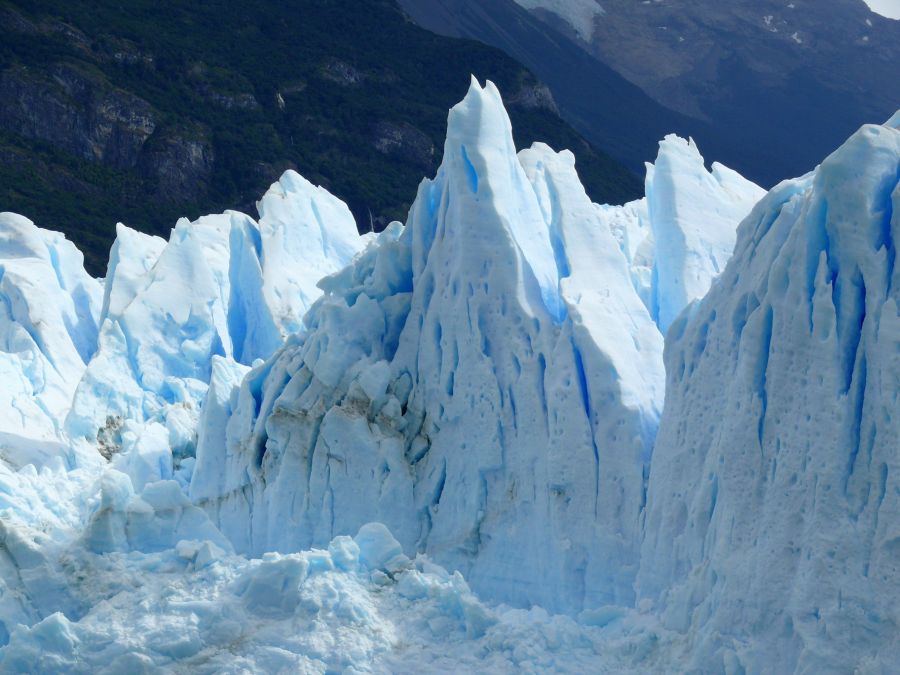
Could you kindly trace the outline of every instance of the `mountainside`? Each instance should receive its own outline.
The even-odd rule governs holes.
[[[458,99],[470,74],[493,78],[504,86],[520,138],[527,144],[537,140],[574,149],[588,191],[595,200],[621,202],[640,194],[639,181],[628,170],[594,149],[563,121],[535,78],[516,62],[496,50],[467,41],[441,38],[408,23],[392,1],[364,0],[352,5],[324,0],[297,0],[288,7],[271,1],[194,3],[156,2],[82,2],[2,0],[0,12],[0,208],[26,214],[44,226],[63,230],[85,253],[89,271],[101,276],[118,219],[148,233],[166,235],[177,218],[237,207],[252,213],[253,199],[287,168],[296,168],[345,199],[363,232],[406,215],[418,178],[439,165],[445,111]]]
[[[684,137],[704,131],[704,148],[715,134],[713,128],[662,106],[611,68],[594,58],[562,32],[556,30],[509,0],[400,0],[401,7],[420,25],[443,35],[471,38],[499,48],[525,65],[549,86],[563,116],[595,144],[638,172],[655,156],[658,139],[676,132]]]
[[[900,83],[895,73],[900,57],[900,24],[871,12],[862,0],[829,0],[825,2],[674,0],[635,2],[628,0],[491,0],[482,3],[471,0],[401,1],[414,20],[435,31],[471,37],[496,46],[526,63],[549,85],[560,105],[561,113],[592,140],[626,162],[651,159],[646,130],[656,130],[650,137],[674,131],[695,138],[704,149],[756,182],[768,186],[808,170],[863,123],[879,123],[890,115],[900,102]],[[620,129],[611,143],[606,130],[626,121],[634,125]]]

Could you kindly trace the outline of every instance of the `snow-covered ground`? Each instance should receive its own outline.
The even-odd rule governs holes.
[[[647,175],[647,198],[621,207],[592,205],[578,179],[573,156],[539,144],[517,154],[498,90],[474,82],[466,98],[450,112],[443,164],[434,179],[423,181],[405,226],[395,222],[377,237],[359,237],[346,205],[290,171],[262,198],[259,222],[235,211],[178,223],[167,242],[120,226],[105,281],[89,278],[73,245],[11,213],[0,219],[0,672],[684,672],[766,672],[778,668],[872,670],[896,661],[896,453],[892,449],[900,372],[894,249],[898,226],[900,139],[897,121],[863,129],[810,176],[781,184],[752,209],[762,190],[718,164],[708,172],[694,143],[669,136]]]

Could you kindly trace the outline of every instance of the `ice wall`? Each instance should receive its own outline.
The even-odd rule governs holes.
[[[69,451],[61,442],[62,425],[76,386],[96,348],[98,324],[102,300],[102,286],[84,271],[82,254],[60,234],[41,230],[24,217],[4,212],[0,217],[0,383],[0,458],[13,466],[41,462],[58,455],[71,459]]]
[[[900,371],[900,294],[895,243],[900,235],[900,130],[875,125],[863,127],[807,177],[781,184],[759,203],[740,228],[735,255],[707,297],[671,325],[666,348],[667,400],[651,469],[644,544],[638,584],[639,595],[657,602],[669,626],[692,636],[693,668],[742,672],[877,672],[898,662],[900,499],[898,455]]]
[[[259,202],[260,222],[237,212],[206,216],[194,222],[179,221],[167,242],[119,225],[108,268],[97,352],[80,382],[66,421],[66,431],[80,448],[97,448],[104,456],[119,455],[115,463],[141,485],[147,480],[173,478],[181,458],[193,456],[200,408],[210,380],[214,356],[245,366],[272,354],[290,333],[302,330],[302,316],[321,291],[316,286],[318,279],[345,266],[364,245],[348,208],[336,198],[288,170]]]
[[[495,87],[473,84],[465,100],[451,111],[443,164],[434,180],[422,182],[406,227],[391,225],[352,266],[320,283],[327,293],[308,313],[309,333],[292,339],[274,357],[248,374],[237,393],[215,395],[216,420],[231,412],[226,435],[217,424],[201,428],[197,463],[190,494],[208,509],[240,551],[299,550],[354,530],[372,518],[386,522],[407,550],[426,551],[441,563],[464,572],[476,588],[494,598],[567,610],[631,600],[645,473],[662,400],[661,337],[631,283],[627,261],[578,181],[571,153],[556,154],[543,145],[516,156],[508,119]],[[227,466],[224,479],[212,466]]]
[[[646,197],[622,206],[601,206],[601,218],[613,232],[630,265],[633,285],[662,333],[666,333],[671,323],[688,304],[705,296],[713,281],[724,268],[734,249],[737,227],[755,205],[765,194],[764,190],[734,171],[716,162],[707,171],[703,158],[693,140],[670,135],[661,141],[656,163],[646,165]]]

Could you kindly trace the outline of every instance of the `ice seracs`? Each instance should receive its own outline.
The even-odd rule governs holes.
[[[84,272],[82,255],[63,235],[39,229],[30,221],[16,214],[4,213],[0,215],[0,383],[0,457],[13,466],[42,462],[55,455],[68,456],[69,452],[63,441],[62,426],[76,387],[96,347],[102,292],[100,284]]]
[[[895,263],[900,226],[900,130],[872,124],[861,129],[808,176],[780,184],[761,201],[740,228],[735,255],[707,297],[675,321],[669,332],[666,353],[667,384],[666,403],[651,468],[638,594],[657,603],[667,625],[690,636],[693,661],[689,668],[751,672],[875,672],[900,659],[897,629],[900,498],[898,455],[900,372],[900,273]]]
[[[327,294],[306,315],[310,330],[246,376],[238,394],[216,393],[216,409],[233,408],[223,442],[221,424],[201,428],[199,461],[190,487],[241,552],[301,550],[354,530],[373,517],[386,523],[407,550],[422,550],[449,567],[463,571],[478,590],[494,598],[570,611],[630,599],[645,475],[662,400],[661,336],[633,287],[626,259],[577,180],[572,156],[539,145],[517,157],[505,111],[495,86],[473,84],[465,100],[451,111],[443,164],[434,180],[423,181],[405,228],[395,223],[347,269],[321,283]]]
[[[660,152],[654,165],[647,165],[646,196],[655,245],[651,311],[664,335],[672,322],[689,303],[705,296],[713,280],[724,268],[734,249],[737,226],[765,193],[763,189],[719,163],[713,163],[711,171],[706,170],[703,159],[692,140],[686,141],[676,136],[667,136],[660,144]]]
[[[119,223],[116,227],[116,239],[111,249],[104,286],[104,297],[100,320],[101,325],[107,318],[113,320],[119,317],[126,308],[150,280],[149,272],[154,266],[166,244],[165,240],[160,237],[144,234]]]
[[[302,329],[302,315],[321,291],[315,286],[319,278],[346,265],[364,244],[347,206],[331,195],[288,170],[259,202],[260,222],[236,212],[205,216],[192,223],[181,219],[166,242],[119,225],[107,274],[98,349],[79,385],[65,429],[80,447],[97,447],[105,454],[119,453],[116,461],[142,485],[145,479],[140,468],[162,467],[145,478],[172,479],[182,457],[193,456],[200,406],[210,380],[213,357],[220,356],[235,363],[248,365],[273,353],[288,335]],[[169,471],[166,454],[176,456]]]
[[[299,670],[663,671],[687,667],[738,672],[894,663],[896,504],[892,447],[900,336],[893,262],[897,220],[898,130],[866,127],[811,176],[783,184],[757,205],[740,230],[736,257],[721,278],[737,225],[761,190],[717,164],[708,172],[694,144],[669,136],[648,173],[646,199],[620,207],[592,205],[578,179],[573,155],[538,144],[517,154],[497,88],[473,82],[466,99],[451,110],[443,163],[434,179],[423,181],[405,226],[395,222],[377,236],[359,237],[346,205],[293,172],[286,172],[259,203],[260,221],[234,211],[178,223],[167,242],[120,226],[103,285],[87,276],[72,245],[16,216],[0,215],[0,359],[23,385],[0,390],[36,404],[3,418],[0,466],[0,670],[112,672],[196,669]],[[668,398],[658,437],[664,391],[663,334],[668,327]],[[481,597],[523,608],[491,607],[470,592],[463,573]],[[54,379],[41,390],[43,367]]]
[[[671,323],[689,303],[704,296],[731,256],[734,249],[737,227],[764,194],[764,190],[734,171],[716,162],[707,171],[703,158],[693,140],[670,135],[661,141],[656,163],[646,165],[645,198],[622,206],[603,206],[603,219],[613,231],[631,265],[633,283],[662,333],[666,333]]]
[[[346,204],[321,187],[313,185],[293,170],[287,170],[257,204],[261,245],[261,262],[263,273],[263,297],[283,338],[302,329],[302,317],[321,293],[316,284],[322,278],[338,271],[348,264],[362,247],[355,220]]]

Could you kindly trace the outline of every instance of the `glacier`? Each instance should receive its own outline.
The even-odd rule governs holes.
[[[865,125],[809,175],[777,185],[754,209],[740,227],[734,256],[707,296],[673,323],[666,347],[667,395],[651,471],[638,585],[638,595],[660,607],[666,626],[693,637],[691,669],[749,672],[889,672],[900,659],[897,574],[900,513],[897,442],[900,383],[900,302],[895,243],[900,233],[900,131],[895,117],[888,125]]]
[[[96,350],[79,382],[64,422],[65,432],[83,454],[91,454],[98,443],[106,457],[120,452],[138,464],[167,463],[166,455],[193,460],[198,414],[209,384],[214,356],[245,365],[273,354],[287,336],[300,329],[304,312],[321,291],[315,286],[319,278],[346,265],[367,240],[358,236],[352,216],[344,203],[289,170],[258,203],[259,223],[238,211],[203,217],[190,224],[185,218],[177,223],[168,241],[143,235],[120,224],[110,258]],[[157,479],[174,477],[172,466],[154,472]],[[322,219],[330,223],[326,234]]]
[[[29,220],[16,214],[4,213],[0,215],[0,382],[0,457],[10,466],[17,467],[61,457],[71,462],[71,453],[65,441],[62,427],[76,388],[96,350],[98,325],[103,300],[103,287],[83,271],[83,255],[60,234],[40,229]]]
[[[117,673],[374,672],[489,668],[494,672],[581,671],[643,661],[654,644],[667,635],[650,615],[622,610],[578,621],[537,609],[515,609],[486,605],[474,595],[458,572],[450,573],[421,555],[409,559],[383,524],[368,523],[351,537],[338,536],[324,548],[285,555],[270,553],[255,559],[238,556],[201,510],[191,505],[177,484],[162,480],[136,494],[125,474],[112,470],[68,469],[59,457],[38,470],[32,465],[15,472],[0,463],[0,673]]]
[[[662,334],[647,303],[675,273],[642,275],[635,268],[656,265],[667,226],[686,242],[681,248],[703,247],[680,267],[697,285],[714,274],[692,263],[735,230],[746,200],[731,201],[759,189],[718,167],[710,175],[694,145],[669,138],[661,146],[657,182],[672,168],[690,168],[684,177],[671,178],[653,206],[601,207],[590,202],[575,172],[573,155],[538,144],[517,154],[499,91],[474,81],[465,99],[450,112],[443,163],[434,179],[423,181],[406,225],[392,224],[346,269],[319,282],[326,294],[307,313],[308,332],[290,337],[282,349],[240,381],[223,367],[221,383],[206,406],[213,423],[199,427],[197,463],[189,491],[241,552],[295,551],[324,544],[374,518],[387,524],[406,550],[419,550],[449,568],[460,570],[478,592],[491,599],[573,613],[599,606],[632,602],[647,473],[663,399]],[[709,217],[714,234],[701,238],[691,217]],[[684,216],[652,220],[666,202]]]
[[[900,342],[894,263],[900,189],[900,118],[865,127],[811,173],[765,192],[720,164],[707,165],[693,141],[667,136],[647,173],[645,198],[622,206],[592,204],[578,178],[573,154],[538,143],[517,153],[498,89],[473,81],[465,99],[450,111],[443,162],[434,178],[422,181],[407,221],[361,237],[346,204],[289,170],[259,200],[258,220],[234,211],[178,222],[167,241],[118,225],[105,280],[91,279],[74,245],[16,214],[0,214],[0,399],[0,672],[426,672],[461,670],[501,672],[885,672],[900,656],[897,639],[895,438]]]
[[[224,485],[214,485],[198,470],[190,487],[241,552],[301,550],[354,530],[373,517],[388,525],[406,549],[425,552],[498,599],[577,612],[587,603],[627,601],[632,578],[643,477],[662,401],[661,335],[632,287],[626,260],[575,177],[572,157],[538,145],[518,158],[497,89],[473,84],[465,100],[451,111],[443,163],[434,181],[423,181],[406,226],[392,225],[350,267],[321,283],[327,294],[308,313],[309,333],[290,339],[278,355],[249,374],[229,400],[233,410],[227,427],[200,428],[198,462],[228,466]],[[206,450],[218,453],[215,461],[204,458]]]

